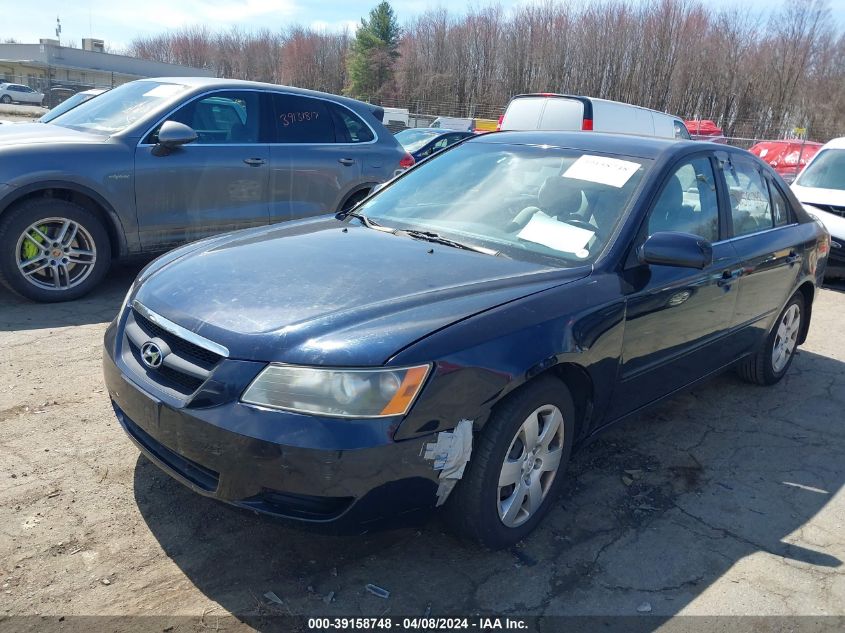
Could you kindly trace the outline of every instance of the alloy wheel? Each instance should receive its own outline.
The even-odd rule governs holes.
[[[498,485],[498,515],[505,526],[515,528],[529,520],[539,509],[548,494],[558,470],[563,453],[564,435],[563,416],[559,408],[553,405],[544,405],[534,410],[523,422],[514,437],[506,454],[500,471]]]
[[[64,290],[80,285],[94,270],[97,255],[95,243],[90,233],[78,222],[66,218],[52,217],[33,222],[19,237],[15,250],[18,269],[27,282],[41,289],[54,290]]]
[[[792,304],[784,313],[778,326],[776,333],[772,351],[772,368],[775,373],[779,373],[785,368],[795,349],[797,344],[797,339],[800,327],[801,318],[800,307],[796,304]]]

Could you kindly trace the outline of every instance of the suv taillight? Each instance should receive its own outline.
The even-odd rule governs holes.
[[[498,117],[498,120],[496,128],[497,131],[501,131],[504,116],[503,114]]]
[[[407,169],[411,167],[415,164],[415,160],[412,155],[406,152],[402,158],[399,163],[400,168]]]

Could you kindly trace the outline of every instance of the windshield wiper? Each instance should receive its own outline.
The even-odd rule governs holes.
[[[341,220],[349,217],[353,217],[359,219],[365,227],[384,232],[395,234],[398,233],[396,229],[384,226],[369,218],[365,215],[359,212],[353,211],[342,212]]]
[[[408,235],[413,238],[441,244],[452,247],[494,256],[502,255],[499,251],[480,246],[457,241],[444,237],[437,233],[429,231],[411,230],[401,230],[397,233]]]

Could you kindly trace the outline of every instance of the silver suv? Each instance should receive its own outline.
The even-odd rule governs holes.
[[[64,301],[84,295],[102,279],[113,259],[164,251],[179,244],[233,230],[336,212],[357,203],[377,184],[390,179],[398,168],[410,166],[413,160],[381,123],[381,108],[335,95],[261,83],[203,78],[165,78],[134,81],[112,90],[61,115],[49,124],[34,123],[0,127],[0,282],[21,295],[37,301]]]

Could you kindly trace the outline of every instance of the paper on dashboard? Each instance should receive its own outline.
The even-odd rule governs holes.
[[[542,245],[557,251],[574,254],[582,259],[589,255],[586,246],[595,234],[593,231],[556,220],[540,212],[534,215],[528,223],[517,235],[521,239]]]

